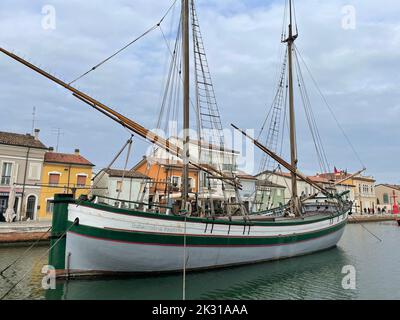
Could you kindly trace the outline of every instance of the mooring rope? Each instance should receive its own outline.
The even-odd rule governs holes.
[[[366,227],[364,226],[362,222],[361,222],[353,216],[351,216],[351,218],[360,224],[362,228],[363,228],[369,233],[381,242],[383,242],[383,240],[376,235]]]
[[[71,225],[71,226],[66,229],[65,231],[53,245],[41,255],[39,257],[37,260],[38,263],[43,257],[49,253],[51,249],[55,247],[56,244],[62,239],[63,239],[66,234],[73,226],[79,222],[79,221],[78,217]],[[23,275],[5,294],[1,296],[0,300],[3,300],[21,281],[25,279],[25,278],[33,269],[33,267],[23,274]]]
[[[42,234],[40,238],[39,238],[27,249],[16,259],[10,264],[2,270],[1,269],[0,275],[4,275],[2,274],[17,262],[22,259],[25,255],[26,254],[40,241],[41,241],[46,234],[53,228],[51,226],[49,229]]]

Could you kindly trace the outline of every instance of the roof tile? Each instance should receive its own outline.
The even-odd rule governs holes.
[[[129,178],[134,178],[147,179],[151,179],[146,175],[141,173],[133,170],[129,170],[111,169],[107,169],[105,170],[109,175],[111,177],[122,177],[124,174],[124,177]]]
[[[0,144],[28,147],[42,149],[47,149],[47,148],[40,140],[36,140],[35,137],[29,134],[21,134],[6,132],[0,132]]]
[[[93,164],[85,158],[83,156],[74,154],[69,154],[53,152],[47,152],[45,155],[45,162],[58,163],[70,164],[83,165],[90,166],[94,166],[94,164]]]

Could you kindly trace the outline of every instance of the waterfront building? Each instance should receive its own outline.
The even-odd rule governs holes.
[[[376,199],[376,203],[377,209],[381,212],[392,213],[394,203],[395,199],[398,206],[400,206],[400,185],[386,184],[379,184],[375,186]]]
[[[257,180],[256,185],[257,188],[255,204],[254,210],[261,211],[279,207],[285,203],[285,186],[280,185],[267,180]]]
[[[22,134],[7,132],[0,132],[0,221],[4,220],[4,215],[8,207],[11,207],[13,220],[36,220],[38,208],[41,188],[37,184],[40,182],[44,158],[47,148],[39,139],[39,135],[40,129],[35,129],[34,135],[28,134]]]
[[[109,168],[111,169],[103,169],[97,173],[93,180],[95,187],[93,191],[93,195],[101,196],[99,201],[112,205],[117,206],[133,208],[133,203],[123,203],[124,201],[139,202],[139,201],[148,202],[149,198],[149,188],[142,189],[143,182],[150,182],[150,177],[134,170],[122,170]]]
[[[148,199],[149,203],[155,202],[167,204],[171,198],[180,198],[180,193],[182,181],[182,162],[177,160],[173,160],[161,158],[147,157],[142,157],[144,158],[132,168],[131,171],[141,174],[146,179],[142,179],[142,186],[140,189],[142,193],[144,189],[148,194]],[[189,169],[189,186],[188,190],[191,197],[199,191],[199,170],[190,164]],[[142,201],[139,196],[138,200]]]
[[[352,190],[353,190],[354,195],[349,199],[353,201],[353,212],[360,213],[374,213],[377,209],[376,204],[375,183],[375,179],[371,176],[366,176],[359,174],[354,176],[344,171],[338,171],[334,173],[322,174],[320,176],[326,177],[331,181],[335,181],[342,180],[341,184],[344,185],[353,186]]]
[[[375,183],[375,179],[371,176],[364,176],[360,174],[349,179],[350,183],[354,185],[354,198],[353,211],[357,213],[365,214],[370,213],[374,213],[377,209],[376,204]]]
[[[265,171],[258,174],[257,177],[260,181],[272,184],[271,188],[275,190],[275,195],[270,197],[275,204],[286,203],[291,197],[291,193],[290,189],[291,183],[291,174],[287,172],[277,171]],[[312,176],[308,176],[309,179],[327,189],[331,189],[335,180],[333,180],[331,174],[319,174]],[[354,201],[355,195],[355,186],[350,182],[346,181],[340,183],[335,186],[337,194],[346,191],[350,191],[348,195],[344,198]],[[302,180],[298,178],[297,181],[299,195],[302,197],[306,197],[314,194],[318,192],[318,190]],[[283,197],[280,196],[281,189],[283,192]]]
[[[237,164],[237,160],[239,156],[239,152],[223,146],[218,146],[202,141],[190,139],[188,144],[190,157],[193,162],[201,164],[207,164],[223,172],[229,173],[232,172],[236,173],[238,169]],[[161,148],[156,148],[153,154],[153,157],[163,159],[168,159],[171,161],[182,161],[177,157],[172,155]],[[172,137],[167,140],[180,148],[183,148],[183,144],[182,139],[176,137]]]
[[[338,171],[333,173],[325,173],[317,174],[314,176],[309,177],[315,181],[319,181],[325,188],[329,189],[329,186],[335,185],[337,193],[341,193],[346,191],[350,191],[346,198],[354,202],[355,201],[356,187],[352,179],[347,179],[345,178],[352,176],[346,172],[342,171]]]
[[[92,172],[94,165],[88,160],[81,155],[79,149],[75,150],[74,154],[61,153],[55,152],[50,147],[50,151],[45,153],[42,173],[41,178],[40,206],[39,215],[39,219],[50,219],[53,211],[53,203],[50,201],[54,199],[54,194],[65,193],[72,193],[76,198],[82,195],[87,195],[90,190],[92,176]]]
[[[259,177],[251,175],[241,171],[238,171],[236,176],[239,180],[242,188],[239,192],[241,200],[245,205],[249,213],[250,212],[255,210],[260,211],[269,209],[281,206],[284,202],[284,196],[285,186],[280,185],[266,180],[260,180]]]
[[[251,211],[254,205],[254,203],[256,199],[256,187],[258,179],[254,176],[242,171],[238,171],[236,175],[236,176],[239,180],[241,185],[241,189],[239,191],[240,198],[249,213]]]
[[[144,158],[132,169],[150,177],[152,180],[149,197],[150,201],[165,203],[172,199],[179,199],[180,195],[182,180],[182,160],[160,148],[155,148],[150,156]],[[240,193],[235,191],[234,186],[219,179],[214,179],[205,171],[201,170],[197,167],[189,165],[189,197],[203,202],[203,205],[211,199],[216,213],[222,209],[222,203],[227,200],[232,204],[239,202],[237,198],[240,197]],[[226,148],[217,146],[201,141],[191,139],[189,142],[189,153],[192,161],[211,171],[219,171],[230,176],[238,175],[237,162],[239,152]],[[183,147],[182,140],[176,137],[172,137],[167,140],[181,148]],[[234,206],[230,205],[231,210],[238,210]]]

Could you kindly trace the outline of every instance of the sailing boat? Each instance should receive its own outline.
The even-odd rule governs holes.
[[[311,253],[334,247],[342,236],[352,203],[343,199],[343,194],[335,194],[312,181],[298,170],[296,150],[292,63],[292,46],[297,36],[292,33],[292,20],[289,25],[289,37],[285,39],[289,60],[289,78],[291,146],[291,163],[286,161],[254,138],[248,137],[255,145],[290,172],[292,180],[292,196],[288,204],[279,209],[282,213],[273,215],[262,212],[248,213],[240,217],[227,215],[200,217],[191,216],[188,204],[188,173],[190,165],[218,179],[223,180],[237,188],[240,187],[240,182],[220,170],[206,166],[191,159],[189,153],[189,21],[190,11],[189,0],[182,0],[182,18],[181,22],[183,75],[183,125],[184,131],[183,148],[163,138],[97,100],[7,50],[0,48],[3,53],[72,92],[74,96],[128,129],[159,147],[183,160],[183,189],[181,193],[181,210],[179,214],[165,214],[137,209],[128,209],[100,203],[94,199],[73,199],[71,195],[61,194],[55,196],[50,255],[49,263],[55,267],[58,276],[87,276],[112,274],[155,273],[197,270],[231,266],[292,257]],[[297,178],[313,186],[325,199],[322,210],[319,203],[305,205],[297,194]],[[292,14],[292,4],[290,0],[290,21]],[[244,131],[234,126],[245,135]]]

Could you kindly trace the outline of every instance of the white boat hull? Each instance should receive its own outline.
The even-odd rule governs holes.
[[[347,219],[347,212],[334,217],[294,223],[287,223],[282,221],[270,222],[234,222],[188,218],[186,224],[183,217],[169,216],[137,212],[130,214],[125,210],[97,205],[84,205],[68,204],[68,221],[70,228],[66,234],[65,249],[65,267],[58,271],[60,275],[90,275],[124,273],[158,273],[179,271],[183,269],[184,243],[186,238],[186,270],[197,270],[245,264],[287,258],[312,253],[334,247],[342,236]],[[74,221],[79,221],[78,225],[72,225]]]
[[[152,272],[172,272],[182,270],[183,266],[183,251],[182,246],[167,246],[121,243],[87,237],[81,235],[69,233],[67,244],[67,251],[72,253],[70,260],[71,273],[106,273],[113,272],[143,273]],[[287,258],[312,253],[334,247],[341,238],[344,228],[318,239],[285,245],[247,247],[188,247],[186,251],[187,262],[186,266],[187,270],[205,269],[244,264]]]

